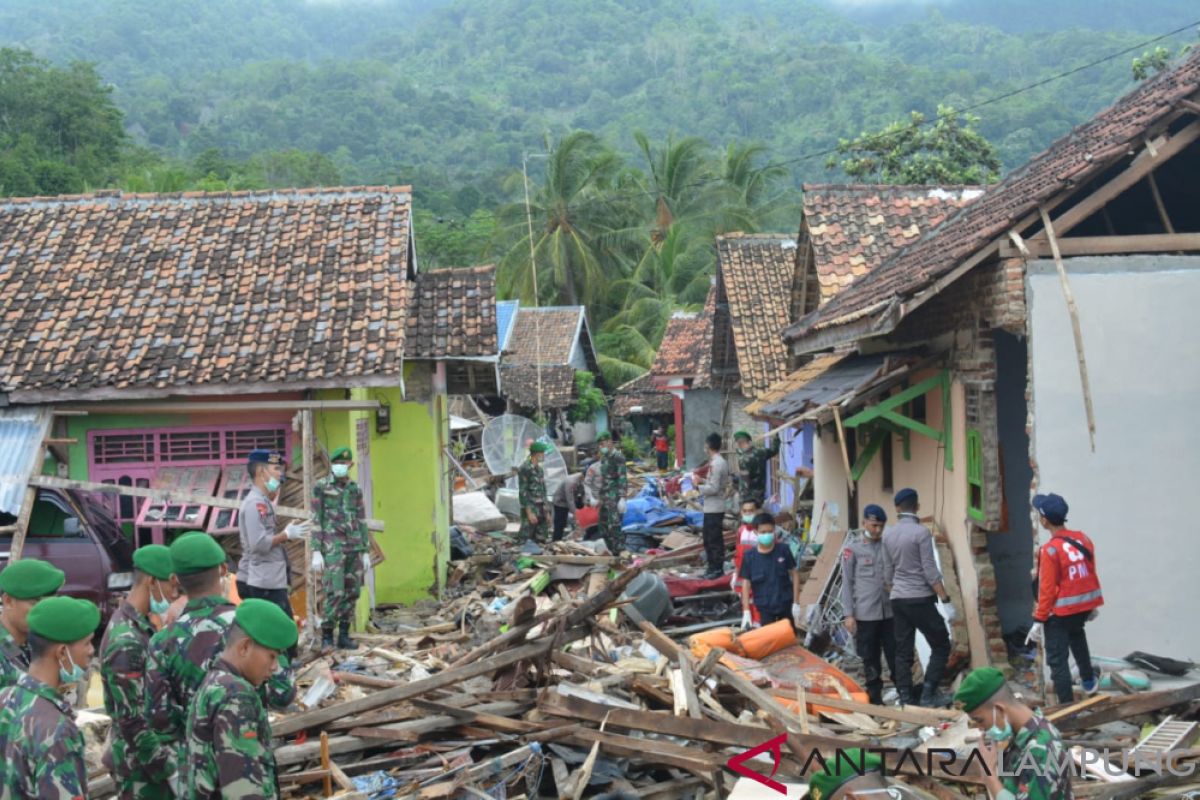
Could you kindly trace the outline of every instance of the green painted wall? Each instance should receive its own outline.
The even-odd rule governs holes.
[[[157,428],[178,426],[191,424],[186,416],[178,415],[93,414],[67,417],[68,438],[74,439],[75,443],[68,445],[69,477],[76,480],[89,480],[88,468],[87,435],[89,431],[117,429]]]

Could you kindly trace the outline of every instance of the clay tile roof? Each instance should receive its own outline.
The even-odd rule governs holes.
[[[653,375],[648,372],[622,385],[615,391],[611,408],[611,413],[618,416],[629,416],[635,406],[641,409],[638,413],[644,415],[664,415],[673,413],[674,409],[673,397],[670,393],[656,388]]]
[[[547,365],[564,365],[569,363],[580,329],[584,310],[582,306],[547,307],[537,308],[522,306],[517,311],[516,319],[504,356],[505,363],[516,365],[540,364]]]
[[[1108,108],[1057,141],[938,226],[813,313],[800,320],[785,333],[793,341],[820,329],[839,326],[878,312],[895,300],[915,295],[987,245],[1045,201],[1072,186],[1080,186],[1110,167],[1114,162],[1139,149],[1147,131],[1173,112],[1179,101],[1200,91],[1200,48],[1177,67],[1150,78]]]
[[[656,379],[691,378],[693,388],[705,388],[711,385],[712,351],[712,336],[716,291],[714,286],[708,293],[703,312],[677,312],[669,319],[650,371]]]
[[[538,408],[539,384],[539,371],[536,365],[514,364],[501,364],[501,391],[505,397],[526,408],[533,409]],[[573,404],[575,397],[575,369],[568,365],[547,365],[540,368],[540,383],[542,406],[550,409],[561,409]]]
[[[408,316],[404,356],[409,359],[498,356],[495,291],[495,270],[491,265],[465,269],[441,269],[418,275]]]
[[[950,213],[981,194],[982,187],[953,186],[943,187],[932,186],[805,184],[803,188],[803,225],[801,233],[812,246],[821,303],[825,303],[842,290],[943,221]]]
[[[718,275],[718,304],[726,303],[743,395],[755,399],[773,383],[786,375],[788,352],[780,333],[789,320],[792,281],[795,267],[796,239],[788,235],[731,233],[717,237]]]
[[[0,200],[0,392],[17,394],[18,402],[67,391],[74,397],[125,389],[125,394],[158,393],[199,385],[292,383],[400,376],[410,287],[410,187],[365,187],[209,194],[138,195],[104,192],[90,196]]]

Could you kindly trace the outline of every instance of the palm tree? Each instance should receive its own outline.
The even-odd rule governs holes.
[[[771,216],[781,211],[787,205],[784,193],[777,189],[777,183],[787,175],[787,170],[783,166],[768,164],[760,166],[755,162],[768,153],[763,144],[730,142],[725,151],[721,171],[724,183],[737,207],[730,216],[740,219],[738,229],[746,231],[760,230]]]
[[[654,201],[655,217],[649,234],[653,246],[661,245],[674,225],[681,225],[706,229],[710,218],[714,213],[714,188],[718,187],[717,175],[705,141],[697,137],[687,137],[677,140],[672,135],[661,148],[655,148],[643,132],[634,133],[635,141],[646,162],[647,191]]]
[[[541,184],[531,190],[529,212],[532,216],[534,260],[537,268],[538,301],[600,306],[608,300],[609,282],[624,275],[624,262],[639,232],[634,204],[619,192],[628,179],[619,156],[589,132],[575,131],[547,148],[547,164]],[[529,226],[523,201],[502,207],[498,213],[502,235],[510,244],[498,267],[501,292],[529,301],[534,299],[534,281],[530,261]]]

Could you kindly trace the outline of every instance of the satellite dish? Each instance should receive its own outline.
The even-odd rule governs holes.
[[[527,418],[517,415],[506,414],[494,418],[488,422],[483,431],[482,446],[485,463],[492,475],[508,475],[518,468],[528,456],[529,445],[534,441],[541,441],[549,445],[550,449],[545,455],[543,462],[547,492],[551,496],[567,475],[566,463],[555,444],[548,438],[543,428]],[[518,482],[515,474],[506,484],[509,488],[518,489]]]

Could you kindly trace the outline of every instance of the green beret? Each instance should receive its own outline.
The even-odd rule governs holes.
[[[967,712],[971,712],[983,704],[1005,685],[1005,679],[1003,673],[995,667],[981,667],[970,672],[963,680],[954,696],[954,702],[956,706]]]
[[[0,591],[18,599],[35,599],[53,595],[65,582],[65,573],[48,562],[36,559],[24,559],[8,565],[0,574]]]
[[[226,562],[227,557],[224,551],[212,536],[201,532],[190,532],[178,538],[170,545],[169,552],[175,573],[179,575],[192,575],[216,567]]]
[[[753,438],[748,431],[744,430],[739,430],[734,433],[733,439],[743,439],[749,441]]]
[[[550,449],[550,445],[541,441],[535,441],[530,444],[529,449],[531,453],[547,453]]]
[[[174,571],[174,567],[169,550],[166,546],[153,544],[138,548],[133,555],[133,564],[136,569],[159,580],[168,580]]]
[[[235,620],[238,625],[255,642],[267,648],[278,651],[288,650],[298,642],[298,629],[296,624],[277,604],[261,599],[246,599],[240,604],[235,613]]]
[[[864,753],[861,749],[853,748],[837,751],[836,756],[826,759],[824,770],[809,777],[809,797],[813,800],[822,800],[829,797],[842,785],[864,774],[881,769],[883,762],[879,755],[872,753]]]
[[[29,613],[27,619],[30,632],[44,639],[59,643],[74,643],[88,638],[94,634],[100,623],[100,612],[96,605],[88,601],[65,596],[56,596],[39,601]]]
[[[611,431],[602,431],[597,435],[596,440],[598,442],[608,441],[612,441],[613,437]]]
[[[343,459],[348,460],[352,460],[353,458],[351,450],[347,447],[339,447],[330,454],[330,461],[333,462]]]

